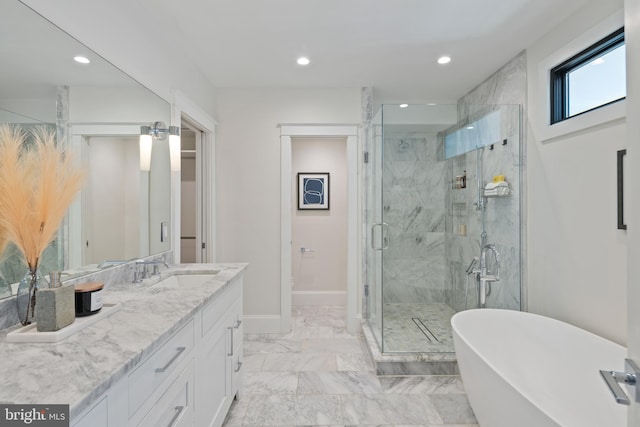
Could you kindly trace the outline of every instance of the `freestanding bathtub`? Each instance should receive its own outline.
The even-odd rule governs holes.
[[[491,309],[477,309],[456,313],[451,320],[454,342],[460,373],[472,408],[481,427],[626,427],[626,407],[617,403],[598,370],[622,371],[626,354],[624,347],[566,323],[531,313]]]

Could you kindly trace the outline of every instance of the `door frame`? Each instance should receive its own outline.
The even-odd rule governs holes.
[[[292,298],[292,284],[291,280],[292,262],[292,254],[291,250],[292,236],[292,138],[301,137],[323,137],[334,138],[339,137],[346,138],[347,156],[347,291],[346,319],[347,330],[352,333],[357,331],[358,270],[359,250],[358,237],[358,216],[360,199],[358,192],[358,157],[359,125],[316,125],[294,124],[280,124],[281,160],[281,237],[280,241],[281,261],[280,275],[281,287],[281,299],[280,328],[281,332],[289,332],[291,328]]]
[[[183,119],[202,132],[201,147],[202,160],[198,161],[201,166],[200,170],[196,172],[196,180],[200,182],[202,191],[198,191],[198,199],[197,214],[202,219],[197,223],[198,231],[202,230],[203,236],[199,242],[206,242],[206,255],[199,260],[204,263],[211,263],[216,262],[216,225],[215,160],[215,130],[217,123],[214,118],[201,108],[180,90],[172,90],[173,99],[171,109],[171,125],[181,126]],[[172,244],[175,262],[179,262],[180,258],[181,232],[180,228],[181,208],[181,171],[171,173],[172,217]]]

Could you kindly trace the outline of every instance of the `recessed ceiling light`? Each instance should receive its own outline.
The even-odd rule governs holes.
[[[301,57],[297,59],[297,63],[300,65],[309,65],[310,61],[307,57]]]
[[[434,103],[429,103],[426,105],[430,106],[434,106],[438,104]]]
[[[437,62],[439,63],[437,64],[446,64],[450,62],[451,60],[452,59],[448,56],[443,56],[439,58],[438,58]]]
[[[77,62],[83,64],[89,64],[90,62],[91,61],[87,58],[83,56],[75,56],[73,59]]]
[[[471,130],[474,129],[474,126],[467,126],[466,128],[467,130]]]
[[[402,108],[407,108],[408,106],[408,104],[404,103],[402,104],[400,104],[399,107]]]

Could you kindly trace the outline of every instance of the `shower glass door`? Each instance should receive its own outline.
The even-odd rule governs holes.
[[[446,183],[447,170],[440,133],[457,122],[457,109],[455,105],[410,105],[404,108],[397,105],[382,105],[382,161],[381,212],[387,244],[382,252],[382,352],[407,352],[416,353],[453,352],[453,347],[450,330],[450,319],[454,312],[445,302],[446,283],[445,279]]]
[[[366,141],[368,153],[366,199],[368,228],[366,274],[368,286],[365,299],[365,310],[370,326],[383,353],[454,353],[450,319],[458,311],[474,307],[478,296],[476,277],[465,272],[469,263],[480,255],[483,244],[493,243],[501,254],[502,278],[489,289],[487,306],[520,310],[520,106],[469,106],[462,118],[458,105],[383,105],[368,130]],[[497,175],[505,175],[511,191],[508,197],[488,198],[484,196],[485,187]]]
[[[366,144],[367,160],[365,169],[366,207],[366,222],[367,226],[366,241],[365,296],[364,307],[365,315],[378,345],[382,349],[383,344],[382,333],[383,328],[382,295],[383,251],[384,244],[383,237],[382,196],[382,164],[383,160],[382,143],[382,114],[380,110],[366,130]]]

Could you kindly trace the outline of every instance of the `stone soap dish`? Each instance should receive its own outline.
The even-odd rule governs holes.
[[[73,334],[95,323],[100,320],[105,318],[116,312],[120,309],[121,304],[108,304],[104,303],[100,312],[93,315],[82,317],[77,317],[73,323],[57,331],[47,332],[37,332],[36,323],[33,323],[6,334],[6,342],[11,342],[16,343],[20,342],[25,343],[52,343],[61,341]]]

